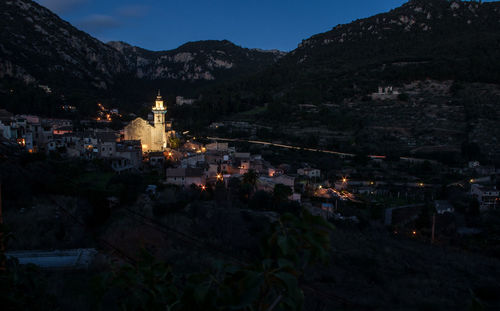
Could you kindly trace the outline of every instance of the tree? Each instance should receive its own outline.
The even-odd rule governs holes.
[[[260,256],[255,260],[230,264],[220,261],[214,263],[211,271],[203,273],[186,273],[176,274],[169,265],[156,259],[145,251],[138,263],[122,265],[99,280],[97,290],[102,301],[119,298],[123,310],[166,310],[177,311],[200,310],[212,311],[247,310],[265,311],[292,310],[302,310],[304,295],[299,285],[299,281],[306,268],[318,262],[325,263],[329,257],[331,231],[333,226],[320,217],[303,210],[301,215],[284,214],[271,227],[271,233],[262,243]]]
[[[248,202],[254,190],[254,188],[251,184],[247,183],[243,183],[239,189],[239,196],[241,201],[244,202]]]
[[[227,199],[227,192],[226,187],[224,181],[220,180],[216,182],[214,189],[214,197],[216,201],[220,203],[226,201]]]
[[[179,148],[180,144],[180,139],[173,134],[171,134],[168,138],[168,147],[172,149],[176,149]]]
[[[409,95],[405,93],[402,93],[398,95],[398,100],[407,102],[409,99]]]
[[[312,147],[314,148],[318,146],[319,141],[319,137],[317,135],[311,134],[307,137],[306,144],[308,147]]]
[[[228,181],[228,190],[230,194],[231,198],[231,199],[235,198],[239,195],[241,186],[241,180],[235,177],[231,177]]]
[[[243,183],[249,184],[250,185],[254,187],[256,184],[258,177],[257,173],[253,170],[252,169],[243,175]]]
[[[137,199],[139,195],[143,190],[143,179],[141,175],[133,173],[123,173],[125,174],[115,175],[110,182],[110,185],[117,185],[120,189],[120,202],[127,204],[134,203]]]
[[[371,160],[366,154],[362,153],[357,153],[353,159],[353,162],[357,165],[363,166],[367,165],[370,161]]]
[[[249,203],[249,207],[252,209],[261,210],[271,210],[273,207],[273,198],[269,192],[261,190],[258,190],[253,196]]]
[[[283,184],[276,184],[273,191],[273,195],[274,199],[277,204],[287,201],[289,197],[293,194],[293,192],[292,188]]]
[[[0,298],[2,310],[58,310],[55,298],[47,290],[47,280],[43,278],[43,274],[33,265],[20,265],[17,259],[7,259],[1,247],[0,250],[0,264],[4,265],[5,270],[0,270]],[[5,226],[0,223],[0,242],[5,246],[12,236]]]
[[[480,159],[479,158],[481,154],[480,148],[478,144],[473,142],[463,142],[461,148],[462,154],[468,161]]]
[[[427,206],[423,208],[422,208],[415,222],[415,227],[418,229],[429,228],[431,225],[431,209]]]

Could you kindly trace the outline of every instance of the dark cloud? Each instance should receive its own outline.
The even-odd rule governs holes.
[[[146,16],[150,9],[150,7],[146,5],[126,5],[128,6],[123,6],[116,9],[116,11],[117,15],[125,17],[137,17],[137,18]]]
[[[37,0],[41,5],[49,9],[54,12],[59,14],[64,13],[66,13],[76,9],[79,6],[84,3],[88,2],[88,0]]]
[[[101,14],[92,14],[80,20],[77,24],[80,28],[86,31],[90,32],[94,34],[98,34],[104,31],[109,29],[119,27],[121,24],[115,17],[107,15]]]

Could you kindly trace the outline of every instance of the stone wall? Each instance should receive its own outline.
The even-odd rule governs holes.
[[[141,118],[137,118],[128,124],[124,129],[124,136],[125,140],[140,140],[143,147],[143,151],[156,150],[154,145],[152,139],[153,126],[147,121]]]

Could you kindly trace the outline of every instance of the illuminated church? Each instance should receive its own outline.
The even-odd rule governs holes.
[[[168,137],[173,134],[175,134],[171,129],[172,123],[166,121],[166,117],[167,109],[162,98],[159,91],[155,103],[152,109],[152,111],[154,118],[152,123],[141,118],[137,118],[128,124],[124,129],[124,136],[125,140],[140,140],[142,145],[143,152],[156,151],[164,151],[168,146]]]

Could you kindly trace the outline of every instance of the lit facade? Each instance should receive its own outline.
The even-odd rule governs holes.
[[[153,123],[151,123],[141,118],[137,118],[127,125],[124,130],[125,140],[141,140],[142,148],[144,152],[153,151],[162,151],[167,148],[168,140],[168,136],[173,133],[171,130],[171,123],[166,121],[167,108],[164,104],[162,97],[159,92],[155,100],[155,104],[152,108],[152,112],[154,116]]]

